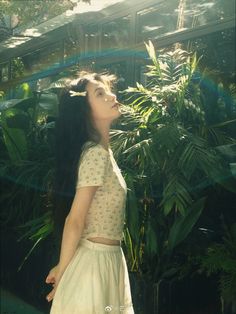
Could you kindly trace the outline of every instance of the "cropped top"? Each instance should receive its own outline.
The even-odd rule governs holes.
[[[89,142],[87,142],[81,156],[78,168],[78,174],[76,188],[88,186],[99,186],[96,191],[86,216],[85,225],[81,238],[98,237],[108,238],[114,240],[123,240],[123,231],[125,215],[125,207],[127,191],[127,186],[119,168],[115,160],[111,148],[107,151],[101,144],[96,144],[92,146],[88,146]]]

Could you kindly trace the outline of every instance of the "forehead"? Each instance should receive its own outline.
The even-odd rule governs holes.
[[[108,85],[102,82],[95,80],[90,80],[92,81],[88,81],[90,82],[88,83],[86,88],[88,92],[94,92],[97,90],[95,89],[101,88],[108,89]]]

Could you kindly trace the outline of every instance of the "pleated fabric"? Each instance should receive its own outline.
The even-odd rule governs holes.
[[[106,314],[110,313],[115,314],[134,314],[128,272],[125,257],[121,246],[107,245],[105,244],[92,242],[86,239],[81,239],[75,254],[62,276],[53,299],[50,314]]]

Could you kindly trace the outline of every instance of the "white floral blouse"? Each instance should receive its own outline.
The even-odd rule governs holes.
[[[101,144],[96,144],[95,146],[89,147],[86,146],[81,156],[78,168],[78,174],[76,188],[88,186],[99,186],[94,196],[86,217],[85,227],[81,238],[98,237],[102,237],[117,240],[123,240],[123,231],[125,216],[125,207],[127,191],[127,186],[119,168],[115,160],[111,148],[107,151]]]

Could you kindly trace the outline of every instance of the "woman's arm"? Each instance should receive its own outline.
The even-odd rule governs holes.
[[[59,272],[64,272],[65,269],[74,255],[83,231],[85,222],[86,216],[94,195],[98,187],[99,186],[89,186],[87,187],[83,187],[76,190],[76,193],[72,204],[71,209],[65,221],[61,246],[59,265]]]
[[[47,296],[48,302],[52,299],[55,293],[56,288],[61,277],[74,255],[76,250],[83,231],[86,217],[86,215],[98,186],[89,186],[87,187],[82,187],[76,190],[76,193],[69,213],[65,221],[63,232],[59,262],[57,268],[57,274],[54,288]]]

